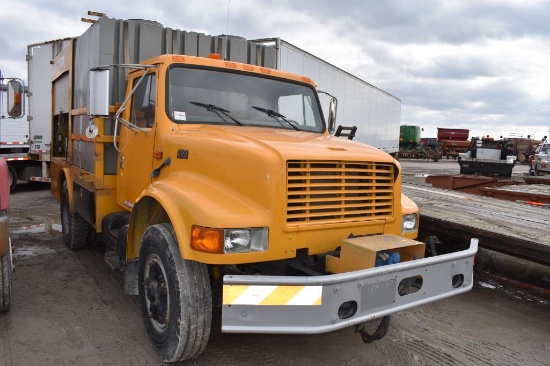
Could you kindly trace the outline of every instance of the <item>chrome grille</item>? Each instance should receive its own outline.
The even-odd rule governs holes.
[[[312,225],[342,223],[380,219],[391,217],[393,212],[394,198],[394,166],[389,163],[334,161],[287,161],[287,224],[291,226],[308,224]]]

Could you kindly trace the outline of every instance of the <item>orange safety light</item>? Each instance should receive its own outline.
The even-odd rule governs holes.
[[[236,69],[237,67],[236,63],[232,62],[225,62],[226,67],[229,68]]]
[[[175,62],[185,62],[185,57],[183,56],[175,55],[177,56],[172,56],[172,61]]]
[[[194,225],[192,226],[191,245],[192,249],[202,252],[211,253],[223,253],[223,239],[224,231],[223,229],[207,228],[199,226]]]
[[[216,53],[210,53],[208,57],[209,58],[219,60],[221,60],[221,55]]]

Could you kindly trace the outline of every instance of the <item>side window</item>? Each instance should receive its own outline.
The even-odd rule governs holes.
[[[279,113],[283,114],[288,119],[296,122],[300,125],[310,125],[315,126],[315,119],[314,114],[312,108],[312,102],[310,96],[301,95],[292,95],[281,97],[279,99]]]
[[[155,74],[148,74],[134,93],[132,97],[131,118],[130,122],[141,128],[148,128],[152,127],[154,123],[155,113],[156,83]],[[139,78],[134,81],[134,85],[138,84]]]

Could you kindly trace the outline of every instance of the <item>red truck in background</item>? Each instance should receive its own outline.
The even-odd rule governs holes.
[[[10,309],[13,266],[13,261],[11,243],[9,235],[8,219],[6,212],[9,206],[10,184],[10,177],[7,163],[4,159],[0,159],[0,312],[8,311]],[[16,119],[21,118],[24,114],[24,84],[20,79],[8,78],[7,88],[9,92],[6,105],[7,109],[7,117]],[[0,80],[3,84],[4,79],[0,73]],[[0,106],[2,104],[0,99]]]
[[[9,237],[8,220],[6,213],[6,211],[9,205],[9,188],[8,167],[6,161],[0,158],[0,312],[6,311],[10,309],[11,287],[11,280],[13,268],[11,242]]]

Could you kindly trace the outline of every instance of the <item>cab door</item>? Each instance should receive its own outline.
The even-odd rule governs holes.
[[[123,114],[123,118],[131,123],[130,127],[119,124],[120,131],[118,147],[117,188],[117,202],[130,210],[143,190],[151,184],[151,173],[153,169],[153,150],[155,139],[156,120],[155,115],[157,91],[156,73],[148,73],[140,83],[139,81],[143,73],[136,73],[134,78],[130,80],[134,87],[139,83],[139,85],[131,97],[129,104]],[[137,126],[140,130],[133,127]]]

